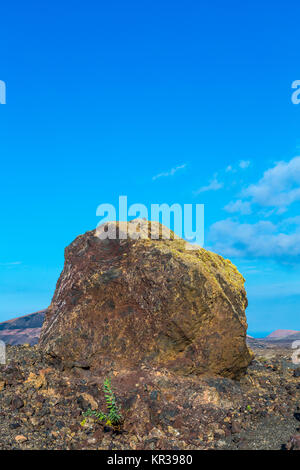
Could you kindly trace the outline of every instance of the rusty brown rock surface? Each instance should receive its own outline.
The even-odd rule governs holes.
[[[247,301],[243,278],[231,262],[211,252],[201,249],[191,250],[185,241],[174,237],[170,240],[132,239],[101,240],[96,235],[96,231],[91,231],[77,237],[65,250],[65,265],[57,284],[55,293],[43,324],[39,345],[42,350],[64,363],[81,362],[94,370],[117,366],[135,368],[145,364],[162,367],[181,375],[211,373],[239,379],[251,361],[252,356],[246,345],[246,332],[247,326],[245,312]]]

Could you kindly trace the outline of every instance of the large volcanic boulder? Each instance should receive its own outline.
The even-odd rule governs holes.
[[[246,324],[245,310],[247,302],[243,278],[232,263],[213,253],[200,248],[195,250],[183,240],[173,236],[171,240],[162,239],[121,239],[118,229],[118,240],[99,239],[95,230],[78,237],[65,249],[65,265],[57,284],[54,296],[43,324],[39,345],[47,353],[64,363],[81,362],[96,370],[109,363],[113,367],[137,368],[144,364],[150,366],[163,367],[179,374],[194,374],[213,373],[238,379],[245,371],[251,360],[252,356],[246,345]],[[166,229],[159,225],[160,234]],[[131,222],[127,226],[130,234]]]

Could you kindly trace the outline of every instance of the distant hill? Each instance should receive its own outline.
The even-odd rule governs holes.
[[[276,330],[275,332],[263,338],[253,338],[247,335],[247,342],[249,346],[257,349],[262,348],[291,348],[294,341],[300,340],[300,331],[288,330]]]
[[[27,343],[33,345],[37,343],[39,338],[46,311],[47,310],[43,310],[38,312],[33,313],[0,323],[0,340],[4,341],[6,344],[15,345]]]
[[[295,341],[299,341],[300,339],[300,332],[296,332],[295,334],[291,334],[287,336],[279,338],[278,338],[275,340],[273,340],[274,344],[276,342],[277,345],[291,347],[292,343]],[[268,342],[270,341],[269,339]]]
[[[296,334],[300,332],[295,330],[290,330],[278,329],[266,337],[266,339],[279,339],[284,338],[288,336]]]

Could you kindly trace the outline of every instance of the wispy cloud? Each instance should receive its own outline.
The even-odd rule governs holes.
[[[250,165],[251,164],[250,160],[240,160],[239,165],[240,168],[243,169],[247,169]]]
[[[193,193],[196,195],[204,192],[211,191],[215,191],[220,189],[223,188],[224,184],[223,182],[219,182],[216,175],[215,174],[212,180],[211,179],[208,185],[200,187],[200,188]]]
[[[236,213],[245,214],[243,215],[251,214],[252,210],[251,211],[251,206],[250,202],[246,201],[245,202],[240,199],[239,200],[233,201],[232,201],[224,207],[225,210],[230,213]]]
[[[225,170],[226,173],[235,173],[236,171],[232,165],[228,165]]]
[[[244,199],[229,202],[224,208],[228,213],[239,213],[245,215],[252,214],[255,206],[259,209],[260,214],[267,218],[277,214],[284,214],[292,203],[300,200],[300,157],[296,157],[287,162],[281,161],[277,163],[271,168],[265,171],[262,178],[256,183],[250,185],[243,189],[239,195]],[[243,167],[247,167],[248,161],[241,161]]]
[[[223,256],[247,258],[266,258],[275,259],[286,262],[300,263],[300,225],[291,224],[283,229],[283,222],[276,224],[265,220],[254,223],[241,223],[230,218],[215,222],[210,228],[209,238],[213,245],[212,249]]]
[[[287,162],[283,161],[277,162],[274,166],[265,171],[262,177],[257,183],[249,185],[240,193],[241,198],[228,203],[224,208],[227,212],[243,215],[257,214],[265,220],[253,220],[253,215],[249,222],[240,221],[236,218],[228,218],[214,223],[210,229],[209,238],[212,244],[212,249],[222,255],[245,258],[265,258],[276,259],[282,262],[300,262],[300,216],[287,217],[278,221],[278,217],[271,218],[288,210],[292,203],[300,200],[300,157],[296,157]],[[245,161],[241,167],[247,167]]]
[[[246,198],[250,198],[251,202],[259,205],[263,207],[276,207],[279,214],[285,212],[292,203],[300,200],[300,157],[295,157],[288,162],[282,161],[275,164],[275,166],[267,170],[258,182],[249,186],[244,190],[242,195]]]
[[[251,161],[249,160],[240,160],[238,164],[237,163],[237,168],[233,165],[231,164],[226,167],[225,172],[228,173],[236,173],[237,171],[242,169],[242,170],[246,169],[251,165]]]
[[[220,189],[224,187],[231,187],[238,183],[232,180],[232,174],[237,174],[239,171],[247,169],[251,164],[250,160],[241,160],[234,165],[228,165],[225,169],[221,170],[214,174],[212,178],[207,185],[201,187],[193,193],[196,195],[208,191],[215,191]],[[228,177],[230,177],[231,179],[229,182]],[[223,181],[220,181],[220,177]],[[221,178],[220,176],[221,173]]]
[[[5,263],[0,262],[0,266],[14,266],[22,264],[22,262],[20,261],[15,261],[13,262],[3,262]]]
[[[180,165],[173,168],[168,171],[158,174],[152,177],[152,180],[155,180],[162,177],[167,177],[172,176],[178,171],[183,169],[187,166],[186,162],[185,164]]]

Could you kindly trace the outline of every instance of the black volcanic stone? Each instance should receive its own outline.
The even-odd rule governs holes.
[[[24,408],[24,403],[22,399],[20,399],[22,398],[16,395],[12,400],[11,405],[13,410],[17,410],[22,408],[23,406]]]

